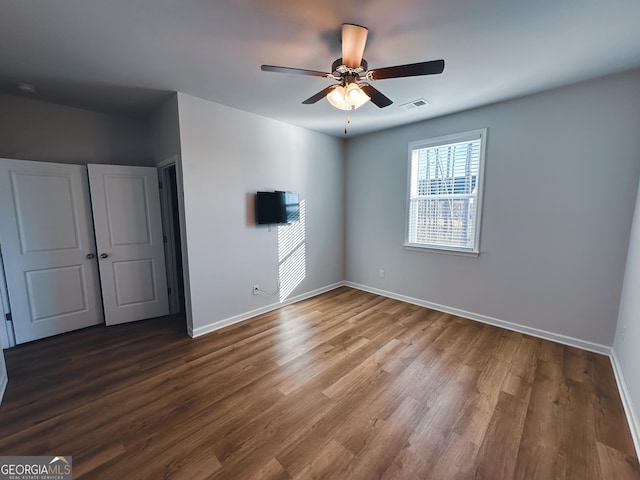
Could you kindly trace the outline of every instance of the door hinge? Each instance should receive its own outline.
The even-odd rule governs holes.
[[[168,288],[168,294],[170,295],[172,293],[172,289],[170,288]]]
[[[12,321],[12,317],[11,313],[6,313],[5,316],[6,321],[8,322]]]
[[[162,189],[163,187],[163,183],[161,180],[159,183],[159,188]]]
[[[168,242],[167,236],[165,235],[163,235],[163,242],[166,243]]]

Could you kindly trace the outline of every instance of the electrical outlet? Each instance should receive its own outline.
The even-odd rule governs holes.
[[[260,288],[257,284],[253,286],[253,295],[258,295],[259,293]]]
[[[384,278],[385,276],[385,271],[384,269],[380,269],[379,272],[379,276],[380,278]]]
[[[623,325],[621,328],[621,340],[623,341],[625,340],[627,328],[626,325]]]

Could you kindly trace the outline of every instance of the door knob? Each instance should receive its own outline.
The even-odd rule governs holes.
[[[87,254],[86,257],[87,259],[91,259],[95,258],[95,254],[91,253]]]
[[[109,255],[105,253],[101,253],[103,254],[100,254],[100,258],[103,259],[107,258],[108,256]]]

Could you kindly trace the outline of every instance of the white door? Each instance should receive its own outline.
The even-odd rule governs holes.
[[[89,192],[85,166],[0,159],[0,238],[16,342],[21,343],[101,323],[103,319],[100,297],[94,237],[89,206]]]
[[[111,325],[165,315],[169,312],[157,169],[149,167],[115,166],[110,165],[88,165],[89,179],[104,309],[106,325]]]

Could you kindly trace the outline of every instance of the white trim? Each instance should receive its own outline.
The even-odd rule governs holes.
[[[410,149],[415,148],[432,148],[445,145],[461,145],[475,140],[482,139],[482,136],[486,133],[487,127],[458,133],[454,133],[427,139],[415,141],[409,143]]]
[[[378,295],[450,314],[524,334],[608,356],[611,362],[616,382],[625,412],[628,424],[636,451],[636,455],[640,458],[640,423],[629,394],[621,367],[614,349],[611,347],[540,329],[525,326],[483,315],[458,309],[387,291],[347,281],[343,281],[293,297],[282,303],[276,303],[232,317],[195,329],[188,328],[189,335],[194,338],[234,324],[242,322],[277,309],[321,294],[343,286],[346,286]]]
[[[2,349],[0,349],[0,405],[1,405],[3,398],[8,382],[8,373],[6,365],[6,361],[4,357],[4,353]],[[1,308],[0,311],[1,313]]]
[[[350,287],[424,307],[476,321],[544,339],[589,351],[609,356],[611,351],[611,347],[535,328],[521,325],[491,317],[415,298],[346,281],[345,285]]]
[[[604,355],[611,357],[612,348],[608,346],[532,327],[528,327],[492,317],[463,310],[380,289],[374,288],[348,281],[337,282],[337,283],[295,296],[283,302],[275,303],[241,314],[214,322],[196,329],[188,328],[188,334],[194,338],[230,325],[244,321],[274,310],[321,294],[343,286],[346,286],[378,295],[450,314],[524,334]]]
[[[174,164],[178,163],[178,156],[179,155],[175,154],[163,160],[158,162],[155,164],[156,168],[165,168]]]
[[[12,322],[6,321],[4,316],[11,311],[10,306],[2,256],[2,249],[0,243],[0,350],[10,348],[16,345]]]
[[[217,321],[195,329],[188,325],[188,333],[191,337],[195,338],[200,336],[223,328],[231,325],[245,321],[277,309],[330,291],[345,285],[342,281],[292,297],[282,302],[278,302],[231,317]]]
[[[448,251],[459,252],[467,252],[478,257],[480,252],[482,221],[485,170],[488,128],[484,127],[479,129],[436,137],[408,143],[408,156],[406,202],[405,211],[405,237],[404,246],[417,249],[421,248],[427,251],[444,253]],[[410,213],[412,200],[411,194],[413,151],[419,148],[432,148],[448,144],[453,145],[466,143],[480,139],[479,165],[478,176],[476,185],[477,189],[477,206],[475,222],[474,243],[473,248],[468,249],[430,244],[417,244],[409,242]],[[430,198],[438,198],[439,196],[424,196]]]
[[[156,165],[159,169],[174,162],[176,167],[176,173],[178,212],[178,221],[180,232],[180,244],[182,260],[183,280],[183,292],[185,304],[185,311],[187,331],[192,332],[193,328],[193,324],[191,302],[191,291],[189,269],[189,263],[186,220],[186,213],[184,201],[184,185],[182,164],[182,160],[180,154],[176,154],[160,162]]]
[[[452,247],[445,247],[439,248],[434,245],[411,244],[403,243],[403,248],[407,250],[420,251],[432,251],[440,253],[457,255],[473,257],[477,257],[481,254],[479,251],[467,250],[460,249]]]
[[[483,315],[466,311],[379,289],[351,282],[345,280],[344,285],[353,288],[390,298],[409,303],[480,322],[562,344],[605,355],[610,359],[619,393],[625,412],[627,421],[638,458],[640,458],[640,423],[624,379],[623,372],[615,351],[612,347],[531,327],[525,326]]]
[[[614,374],[624,409],[634,445],[636,450],[636,454],[640,459],[640,422],[633,406],[633,403],[625,381],[621,365],[614,348],[611,349],[610,357]]]
[[[610,359],[619,393],[625,412],[627,421],[638,458],[640,458],[640,423],[637,414],[634,409],[630,394],[627,388],[622,369],[614,349],[608,346],[531,327],[521,325],[483,315],[462,310],[383,290],[351,282],[345,281],[345,286],[424,307],[476,321],[525,334],[592,352],[605,355]]]
[[[6,390],[6,388],[8,384],[8,377],[6,373],[6,365],[5,367],[5,371],[3,376],[2,381],[0,384],[0,404],[2,403],[3,397]],[[4,354],[3,353],[1,349],[0,351],[0,355]]]
[[[172,207],[173,202],[178,203],[178,199],[172,197],[169,182],[169,178],[168,169],[172,167],[176,168],[176,184],[177,182],[177,168],[176,164],[177,156],[173,156],[159,163],[157,167],[159,180],[162,186],[160,189],[160,198],[163,236],[166,240],[163,243],[166,267],[167,285],[171,292],[168,296],[169,304],[169,314],[179,313],[179,300],[178,296],[179,290],[177,270],[177,261],[175,253],[175,227],[178,219],[174,219]]]

